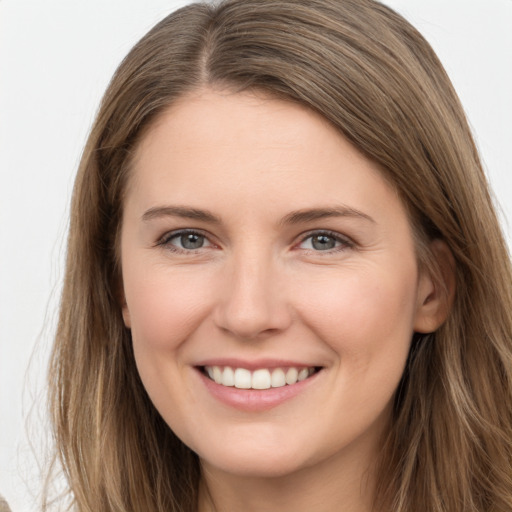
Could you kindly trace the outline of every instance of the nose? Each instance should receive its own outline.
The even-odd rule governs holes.
[[[241,257],[231,263],[226,273],[226,278],[220,286],[217,305],[214,317],[218,327],[239,339],[248,340],[260,339],[284,331],[290,324],[292,319],[291,308],[286,296],[286,288],[284,274],[269,257],[251,255],[251,257]]]

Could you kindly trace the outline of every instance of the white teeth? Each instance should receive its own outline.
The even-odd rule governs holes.
[[[285,375],[284,371],[280,368],[276,368],[272,373],[271,379],[271,383],[272,387],[281,387],[286,385]]]
[[[304,380],[310,375],[309,372],[308,368],[302,368],[298,373],[297,380],[300,381]]]
[[[234,384],[236,388],[243,389],[250,389],[252,384],[251,373],[249,370],[242,368],[237,368],[234,373]]]
[[[289,385],[295,384],[297,381],[298,375],[298,371],[296,368],[292,367],[287,370],[286,375],[286,383]]]
[[[271,378],[270,371],[266,369],[260,369],[253,372],[252,377],[252,389],[269,389],[271,386]]]
[[[221,369],[217,366],[214,366],[213,369],[213,377],[214,381],[218,384],[221,384],[222,382],[222,373]]]
[[[315,367],[302,367],[299,369],[295,367],[291,367],[284,369],[280,368],[270,369],[259,369],[252,372],[244,368],[234,368],[227,366],[223,367],[217,366],[206,366],[205,371],[209,378],[219,384],[229,387],[235,387],[241,389],[253,389],[262,390],[296,384],[296,383],[306,379],[315,372]]]
[[[225,367],[222,376],[222,380],[221,384],[225,386],[230,386],[230,387],[235,385],[234,372],[232,368],[230,367]]]

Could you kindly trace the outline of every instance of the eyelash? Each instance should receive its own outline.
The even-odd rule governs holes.
[[[206,234],[200,230],[190,229],[183,229],[185,230],[180,230],[169,232],[165,234],[157,241],[156,245],[164,247],[172,252],[188,254],[193,253],[200,251],[203,247],[196,249],[184,249],[172,244],[171,240],[188,235],[196,235],[205,239],[211,246],[215,245],[211,242],[210,242]]]
[[[314,237],[319,237],[324,236],[333,240],[340,245],[330,249],[322,250],[318,250],[306,248],[305,250],[316,255],[327,255],[343,251],[354,247],[354,242],[347,237],[343,236],[335,232],[327,230],[314,230],[302,235],[299,242],[295,247],[298,247],[308,240]],[[196,253],[206,247],[199,247],[196,249],[186,249],[178,247],[170,242],[171,240],[188,235],[195,235],[204,238],[208,243],[207,247],[211,246],[215,246],[208,238],[206,234],[200,230],[190,229],[184,229],[166,233],[159,239],[155,245],[163,247],[175,253],[187,254]]]
[[[324,236],[334,240],[336,244],[339,243],[339,246],[334,248],[325,250],[305,249],[309,252],[313,253],[316,255],[329,255],[335,253],[341,252],[347,249],[353,248],[355,244],[352,240],[345,236],[340,235],[339,233],[327,230],[314,230],[302,235],[301,239],[298,246],[302,245],[306,241],[315,237],[319,237]]]

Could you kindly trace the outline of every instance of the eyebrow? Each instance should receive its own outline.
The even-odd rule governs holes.
[[[206,210],[180,206],[159,206],[148,209],[142,216],[142,221],[148,221],[156,218],[165,217],[177,217],[196,220],[216,224],[220,224],[220,218]]]
[[[316,221],[332,217],[351,217],[366,220],[375,223],[374,219],[368,215],[356,209],[345,206],[336,206],[332,207],[305,209],[294,211],[286,215],[279,223],[283,225],[291,225]],[[177,217],[201,221],[214,224],[221,224],[221,219],[210,211],[206,210],[182,206],[157,206],[147,210],[142,216],[142,221],[149,221],[156,218],[167,217]]]
[[[375,223],[374,219],[368,215],[356,209],[345,206],[334,206],[336,207],[318,208],[299,210],[290,213],[283,218],[281,222],[283,224],[294,224],[305,223],[332,217],[349,217],[363,219]]]

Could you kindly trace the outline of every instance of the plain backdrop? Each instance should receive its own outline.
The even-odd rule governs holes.
[[[134,43],[155,23],[171,11],[189,2],[171,0],[0,0],[0,493],[6,496],[15,512],[37,510],[34,499],[41,486],[35,452],[44,460],[41,443],[48,431],[44,415],[44,375],[53,332],[63,269],[69,198],[81,151],[101,96],[115,68]],[[389,0],[384,2],[405,15],[428,39],[447,68],[467,112],[491,182],[502,209],[505,231],[510,242],[512,230],[505,225],[512,217],[512,29],[512,0]]]

